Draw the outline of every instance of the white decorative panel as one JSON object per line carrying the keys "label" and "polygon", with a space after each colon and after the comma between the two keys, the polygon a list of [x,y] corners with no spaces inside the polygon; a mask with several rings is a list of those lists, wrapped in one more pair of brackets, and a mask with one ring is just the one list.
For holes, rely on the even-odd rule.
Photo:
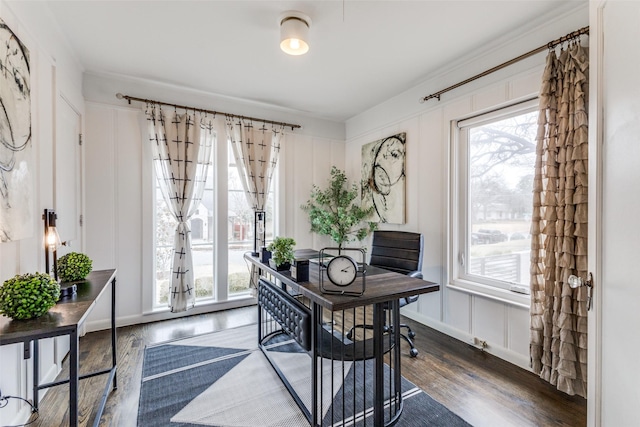
{"label": "white decorative panel", "polygon": [[[87,221],[85,225],[87,255],[93,260],[93,269],[100,269],[115,268],[115,222],[114,213],[116,200],[115,189],[115,175],[114,164],[115,160],[114,121],[115,112],[110,108],[101,105],[87,104],[85,158],[87,167],[86,180],[86,215]],[[139,134],[135,137],[139,139]]]}
{"label": "white decorative panel", "polygon": [[471,297],[469,294],[450,289],[446,289],[445,293],[444,306],[445,313],[444,322],[450,326],[466,333],[471,333],[470,304]]}
{"label": "white decorative panel", "polygon": [[518,99],[533,96],[537,96],[544,66],[541,65],[536,71],[514,79],[511,81],[510,88],[510,99]]}
{"label": "white decorative panel", "polygon": [[481,111],[489,109],[493,109],[497,105],[503,104],[507,98],[507,83],[502,83],[490,87],[490,88],[480,91],[476,94],[472,95],[473,109],[475,111]]}
{"label": "white decorative panel", "polygon": [[437,321],[441,321],[441,293],[444,291],[440,290],[442,291],[421,295],[417,303],[406,306],[419,313],[423,316],[431,318]]}
{"label": "white decorative panel", "polygon": [[507,348],[512,351],[529,358],[529,340],[530,314],[529,309],[515,306],[507,306]]}
{"label": "white decorative panel", "polygon": [[[315,168],[315,159],[313,138],[304,136],[288,134],[286,138],[286,157],[280,165],[281,171],[283,171],[286,182],[286,190],[279,195],[285,199],[285,209],[280,219],[285,221],[286,226],[278,231],[278,235],[297,238],[297,247],[313,247],[314,237],[309,231],[309,225],[305,214],[299,206],[306,202],[314,180]],[[329,161],[328,156],[324,155],[325,161]]]}
{"label": "white decorative panel", "polygon": [[[0,369],[2,374],[0,384],[3,395],[22,396],[22,388],[21,384],[23,379],[26,375],[23,371],[23,365],[22,360],[23,348],[22,344],[14,344],[12,345],[0,346]],[[0,425],[13,425],[15,420],[13,418],[24,404],[15,399],[9,399],[7,407],[0,409]]]}
{"label": "white decorative panel", "polygon": [[472,319],[473,325],[472,336],[485,341],[491,345],[505,347],[505,343],[506,319],[505,312],[507,308],[504,303],[481,297],[473,296]]}
{"label": "white decorative panel", "polygon": [[[142,179],[148,179],[142,175],[142,144],[149,142],[133,137],[141,134],[139,112],[126,109],[116,110],[116,120],[114,132],[116,147],[116,163],[114,169],[117,199],[115,231],[116,239],[120,243],[116,250],[116,265],[118,269],[118,277],[127,279],[120,282],[123,286],[119,287],[120,292],[117,292],[117,306],[119,311],[129,313],[139,313],[142,309],[140,298],[143,292],[133,284],[142,283],[142,271],[140,267],[142,263],[142,205],[143,201],[142,190]],[[103,298],[100,302],[103,315],[93,318],[104,318],[110,316],[110,298]],[[128,287],[133,285],[133,296],[126,291]]]}

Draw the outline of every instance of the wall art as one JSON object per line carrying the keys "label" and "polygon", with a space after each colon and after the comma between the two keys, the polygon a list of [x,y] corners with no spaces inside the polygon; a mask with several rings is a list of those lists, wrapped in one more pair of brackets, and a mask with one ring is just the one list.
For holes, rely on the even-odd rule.
{"label": "wall art", "polygon": [[405,153],[406,133],[400,133],[363,145],[362,150],[362,171],[361,192],[363,208],[374,206],[374,217],[370,220],[385,223],[405,224]]}
{"label": "wall art", "polygon": [[0,18],[0,243],[32,237],[33,233],[33,155],[31,125],[30,66],[29,51],[4,21]]}

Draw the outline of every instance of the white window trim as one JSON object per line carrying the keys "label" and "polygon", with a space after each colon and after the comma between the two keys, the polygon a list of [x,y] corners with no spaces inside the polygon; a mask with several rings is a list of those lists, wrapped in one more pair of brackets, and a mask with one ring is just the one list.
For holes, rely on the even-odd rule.
{"label": "white window trim", "polygon": [[[498,116],[503,117],[514,116],[532,109],[538,104],[538,99],[535,97],[507,106],[470,114],[465,117],[450,120],[450,169],[449,194],[450,224],[448,245],[449,249],[449,269],[451,275],[446,288],[528,309],[530,305],[530,295],[495,286],[490,286],[486,284],[471,280],[461,273],[462,267],[460,261],[461,254],[467,251],[461,251],[460,247],[466,244],[464,240],[467,230],[461,230],[461,211],[460,207],[462,202],[467,203],[466,194],[461,192],[460,181],[466,178],[466,171],[461,171],[461,154],[460,150],[461,128],[468,127],[495,120],[497,116],[486,117],[492,113],[499,113]],[[468,226],[466,220],[464,227]],[[464,211],[466,216],[467,207]]]}

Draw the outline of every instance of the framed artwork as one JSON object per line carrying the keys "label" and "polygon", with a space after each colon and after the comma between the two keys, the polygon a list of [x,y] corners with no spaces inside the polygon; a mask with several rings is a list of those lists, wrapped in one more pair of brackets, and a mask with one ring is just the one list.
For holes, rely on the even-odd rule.
{"label": "framed artwork", "polygon": [[33,150],[31,140],[30,60],[28,50],[2,19],[0,19],[0,215],[0,243],[31,237],[33,233]]}
{"label": "framed artwork", "polygon": [[406,133],[400,133],[363,145],[362,150],[362,173],[361,190],[362,204],[363,208],[374,207],[374,217],[370,220],[384,223],[405,224],[405,151]]}

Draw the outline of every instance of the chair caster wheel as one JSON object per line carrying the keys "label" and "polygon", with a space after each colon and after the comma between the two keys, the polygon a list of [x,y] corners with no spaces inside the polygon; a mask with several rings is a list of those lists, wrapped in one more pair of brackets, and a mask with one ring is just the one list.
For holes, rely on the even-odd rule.
{"label": "chair caster wheel", "polygon": [[410,357],[414,358],[417,357],[418,353],[418,350],[416,348],[412,348],[410,351]]}
{"label": "chair caster wheel", "polygon": [[408,337],[412,339],[415,338],[416,335],[415,332],[411,331],[409,332],[408,333]]}

